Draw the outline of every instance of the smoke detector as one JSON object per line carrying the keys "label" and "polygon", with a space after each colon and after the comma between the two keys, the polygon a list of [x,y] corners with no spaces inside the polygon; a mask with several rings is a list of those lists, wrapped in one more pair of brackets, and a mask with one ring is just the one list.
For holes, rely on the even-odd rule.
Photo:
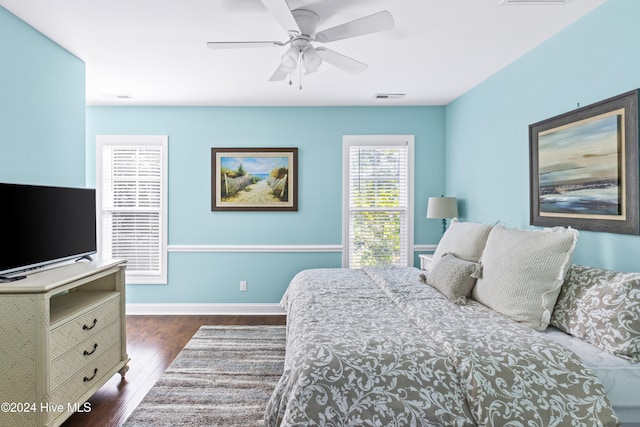
{"label": "smoke detector", "polygon": [[500,0],[499,3],[500,6],[512,6],[533,5],[564,5],[568,3],[573,0]]}

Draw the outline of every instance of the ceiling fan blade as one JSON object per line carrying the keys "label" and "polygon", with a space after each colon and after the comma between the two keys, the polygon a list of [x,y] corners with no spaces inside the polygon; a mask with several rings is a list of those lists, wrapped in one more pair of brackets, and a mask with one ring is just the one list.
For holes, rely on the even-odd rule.
{"label": "ceiling fan blade", "polygon": [[279,66],[270,78],[269,81],[281,81],[285,79],[289,75],[289,71],[286,70],[281,67],[283,66]]}
{"label": "ceiling fan blade", "polygon": [[317,47],[316,51],[324,61],[351,74],[358,74],[365,70],[368,66],[361,62],[324,47]]}
{"label": "ceiling fan blade", "polygon": [[208,42],[207,46],[212,49],[224,49],[247,48],[275,47],[283,46],[287,43],[276,41],[247,41],[245,42]]}
{"label": "ceiling fan blade", "polygon": [[363,35],[393,29],[394,27],[394,20],[392,15],[387,11],[383,11],[361,18],[321,31],[315,35],[315,40],[324,43]]}
{"label": "ceiling fan blade", "polygon": [[294,17],[285,0],[261,0],[262,2],[282,27],[288,32],[293,31],[300,33],[300,29]]}

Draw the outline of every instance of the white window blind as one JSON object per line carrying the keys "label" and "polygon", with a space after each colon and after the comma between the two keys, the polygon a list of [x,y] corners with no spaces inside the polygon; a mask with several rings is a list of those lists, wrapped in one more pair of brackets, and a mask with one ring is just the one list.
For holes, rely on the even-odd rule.
{"label": "white window blind", "polygon": [[138,136],[124,137],[105,137],[99,137],[100,168],[99,189],[101,255],[106,258],[127,259],[127,279],[129,283],[166,283],[166,136],[142,137]]}
{"label": "white window blind", "polygon": [[412,200],[411,196],[412,180],[412,145],[405,137],[398,141],[393,138],[368,137],[363,141],[353,141],[345,138],[345,161],[348,170],[345,174],[345,178],[348,182],[348,188],[345,188],[347,209],[345,227],[346,266],[354,268],[378,265],[408,265],[412,256]]}

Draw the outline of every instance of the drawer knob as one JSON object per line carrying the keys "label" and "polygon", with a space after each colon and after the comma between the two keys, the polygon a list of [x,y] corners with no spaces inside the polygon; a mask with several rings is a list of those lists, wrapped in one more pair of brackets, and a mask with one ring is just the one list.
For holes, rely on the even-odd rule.
{"label": "drawer knob", "polygon": [[94,343],[93,349],[90,351],[84,350],[83,352],[84,356],[88,356],[93,354],[97,349],[98,345],[97,343]]}
{"label": "drawer knob", "polygon": [[94,328],[96,326],[97,322],[97,318],[94,318],[93,322],[91,326],[83,325],[83,330],[90,330]]}
{"label": "drawer knob", "polygon": [[84,377],[83,382],[88,382],[92,380],[96,377],[98,370],[99,369],[95,368],[91,377]]}

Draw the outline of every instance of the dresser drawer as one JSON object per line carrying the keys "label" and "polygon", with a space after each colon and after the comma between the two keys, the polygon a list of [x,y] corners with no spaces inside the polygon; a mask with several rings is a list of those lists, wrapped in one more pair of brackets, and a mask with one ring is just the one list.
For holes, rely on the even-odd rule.
{"label": "dresser drawer", "polygon": [[121,360],[121,349],[119,343],[108,349],[94,360],[76,372],[56,389],[51,394],[51,402],[57,405],[63,405],[66,409],[69,402],[77,402],[79,398],[93,386],[102,382],[101,379],[111,371]]}
{"label": "dresser drawer", "polygon": [[51,360],[56,358],[71,348],[76,346],[89,337],[115,321],[120,317],[120,301],[119,294],[115,294],[117,295],[105,303],[80,316],[73,318],[68,322],[53,329],[50,334],[50,356]]}
{"label": "dresser drawer", "polygon": [[117,344],[119,349],[121,330],[120,332],[121,325],[119,319],[117,321],[99,331],[79,344],[67,351],[57,358],[51,361],[50,378],[50,387],[53,391],[61,384],[86,365],[91,363],[113,346]]}

